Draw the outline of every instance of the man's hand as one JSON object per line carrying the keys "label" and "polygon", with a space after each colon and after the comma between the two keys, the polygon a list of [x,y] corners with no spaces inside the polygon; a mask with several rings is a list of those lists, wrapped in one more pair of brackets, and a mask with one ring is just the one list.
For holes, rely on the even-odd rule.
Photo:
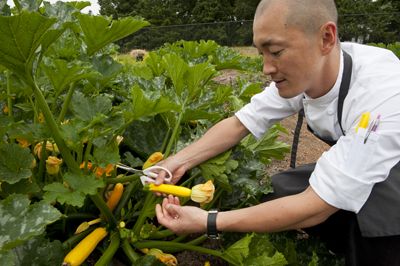
{"label": "man's hand", "polygon": [[[176,184],[181,178],[185,173],[187,169],[186,169],[184,165],[183,165],[172,156],[164,160],[157,164],[158,165],[164,167],[169,170],[172,174],[172,178],[171,182],[172,184]],[[156,179],[155,184],[158,185],[163,184],[166,176],[168,174],[164,171],[160,171]]]}
{"label": "man's hand", "polygon": [[169,195],[168,198],[164,198],[162,205],[157,204],[156,209],[156,213],[158,222],[168,228],[172,231],[177,234],[184,234],[202,232],[206,231],[207,218],[208,214],[206,211],[196,207],[188,206],[180,206],[179,198]]}

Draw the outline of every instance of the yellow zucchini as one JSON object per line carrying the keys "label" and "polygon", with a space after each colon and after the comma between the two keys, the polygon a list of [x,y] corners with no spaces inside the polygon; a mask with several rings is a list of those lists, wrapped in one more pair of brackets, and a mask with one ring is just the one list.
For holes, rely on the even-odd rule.
{"label": "yellow zucchini", "polygon": [[76,247],[69,252],[64,259],[63,266],[78,266],[82,264],[96,247],[100,241],[106,237],[108,233],[104,227],[97,228],[76,245]]}
{"label": "yellow zucchini", "polygon": [[185,187],[168,184],[166,184],[156,185],[152,183],[148,185],[148,189],[153,192],[157,192],[161,193],[170,194],[175,196],[186,197],[190,197],[192,192],[191,189]]}

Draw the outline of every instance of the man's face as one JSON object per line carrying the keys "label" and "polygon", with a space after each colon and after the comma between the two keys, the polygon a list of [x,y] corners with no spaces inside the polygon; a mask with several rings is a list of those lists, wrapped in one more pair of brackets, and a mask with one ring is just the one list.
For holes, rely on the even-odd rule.
{"label": "man's face", "polygon": [[254,44],[263,57],[263,70],[264,74],[269,75],[275,83],[281,97],[288,98],[294,97],[304,92],[311,92],[315,89],[313,86],[321,72],[322,67],[320,57],[318,40],[317,35],[313,37],[303,32],[297,28],[286,25],[286,15],[287,11],[285,7],[278,4],[270,7],[261,14],[256,17],[253,26],[254,40]]}

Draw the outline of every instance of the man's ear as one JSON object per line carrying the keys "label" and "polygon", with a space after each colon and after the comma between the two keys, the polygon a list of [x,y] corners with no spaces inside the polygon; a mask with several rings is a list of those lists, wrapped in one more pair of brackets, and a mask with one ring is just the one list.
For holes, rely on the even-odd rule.
{"label": "man's ear", "polygon": [[335,23],[333,22],[327,22],[320,28],[321,46],[321,52],[324,54],[328,54],[336,45],[338,41],[337,31],[337,27]]}

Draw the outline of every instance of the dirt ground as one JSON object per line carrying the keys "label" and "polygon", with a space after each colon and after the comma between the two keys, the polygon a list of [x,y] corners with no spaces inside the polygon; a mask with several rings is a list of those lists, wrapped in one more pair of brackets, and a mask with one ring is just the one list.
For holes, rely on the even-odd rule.
{"label": "dirt ground", "polygon": [[[300,165],[315,162],[321,155],[325,151],[329,149],[329,146],[317,138],[307,130],[307,126],[304,120],[303,123],[299,140],[297,155],[296,160],[296,165]],[[281,122],[282,126],[288,130],[288,135],[283,134],[280,139],[292,146],[293,135],[297,121],[297,115],[285,119]],[[268,166],[267,170],[267,174],[271,176],[272,175],[280,171],[288,169],[290,164],[290,153],[286,155],[285,159],[281,161],[277,160],[274,160],[271,165]]]}

